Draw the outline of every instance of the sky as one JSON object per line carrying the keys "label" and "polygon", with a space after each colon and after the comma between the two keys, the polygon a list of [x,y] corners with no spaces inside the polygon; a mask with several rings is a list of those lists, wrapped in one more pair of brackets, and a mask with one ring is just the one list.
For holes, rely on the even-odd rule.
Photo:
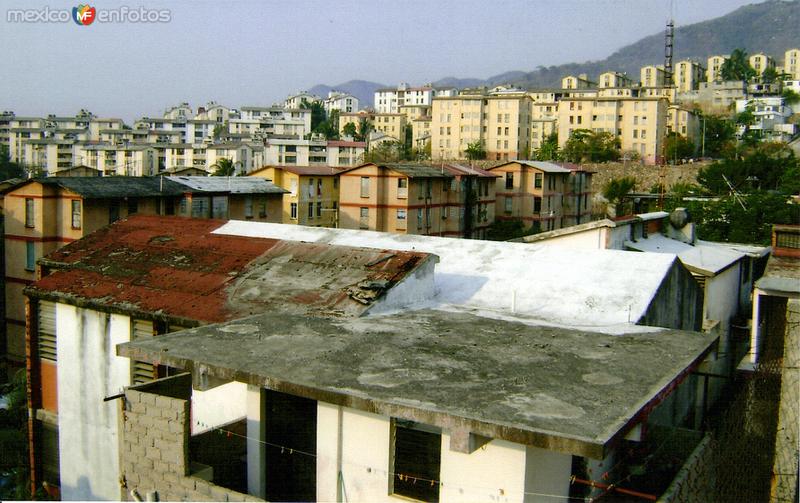
{"label": "sky", "polygon": [[34,9],[40,17],[45,11],[72,10],[78,3],[52,0],[5,0],[0,7],[0,47],[4,52],[0,74],[0,110],[13,110],[19,115],[72,115],[83,107],[102,117],[120,117],[128,121],[143,116],[160,116],[167,107],[187,100],[194,108],[211,100],[231,106],[271,104],[317,84],[335,85],[355,78],[392,85],[402,82],[421,84],[448,76],[484,78],[511,70],[533,71],[537,66],[604,59],[617,49],[652,34],[662,32],[670,15],[679,26],[714,18],[760,0],[270,0],[254,1],[198,0],[165,1],[161,0],[106,1],[89,4],[98,11],[127,7],[148,12],[166,10],[167,22],[146,23],[97,21],[85,27],[73,22],[16,22],[9,18],[9,9]]}

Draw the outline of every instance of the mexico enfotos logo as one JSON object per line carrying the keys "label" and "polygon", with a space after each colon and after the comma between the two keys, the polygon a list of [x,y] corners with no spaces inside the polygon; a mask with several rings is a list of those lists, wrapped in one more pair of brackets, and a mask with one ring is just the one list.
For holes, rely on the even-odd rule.
{"label": "mexico enfotos logo", "polygon": [[37,9],[7,9],[6,21],[10,23],[67,23],[71,21],[80,26],[89,26],[95,23],[166,23],[171,21],[171,11],[167,9],[149,9],[143,6],[135,7],[123,6],[111,9],[99,9],[86,4],[82,4],[70,9],[52,9],[48,6]]}

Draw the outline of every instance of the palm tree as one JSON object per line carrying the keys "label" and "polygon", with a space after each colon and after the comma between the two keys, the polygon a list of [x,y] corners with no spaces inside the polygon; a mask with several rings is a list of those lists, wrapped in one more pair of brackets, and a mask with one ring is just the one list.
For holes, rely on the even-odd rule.
{"label": "palm tree", "polygon": [[235,176],[236,164],[229,158],[220,158],[210,167],[215,168],[215,170],[211,176]]}

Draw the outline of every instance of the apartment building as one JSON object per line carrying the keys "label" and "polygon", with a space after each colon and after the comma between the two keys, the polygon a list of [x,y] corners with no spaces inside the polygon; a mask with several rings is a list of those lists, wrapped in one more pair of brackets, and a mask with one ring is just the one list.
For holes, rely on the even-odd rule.
{"label": "apartment building", "polygon": [[723,64],[729,57],[729,55],[715,55],[707,58],[706,75],[706,81],[709,83],[722,81],[722,76],[721,69]]}
{"label": "apartment building", "polygon": [[[202,170],[206,173],[212,172],[211,164],[207,164],[208,149],[209,145],[201,143],[184,143],[182,144],[169,144],[164,147],[165,156],[164,167],[164,171],[175,172],[190,168],[194,168]],[[218,160],[221,157],[214,151],[212,155]]]}
{"label": "apartment building", "polygon": [[340,173],[340,198],[339,227],[349,229],[367,229],[395,233],[477,238],[485,237],[486,229],[494,220],[494,174],[481,170],[455,164],[429,165],[407,164],[377,164],[369,163]]}
{"label": "apartment building", "polygon": [[[104,176],[151,176],[158,173],[158,156],[155,146],[148,144],[129,144],[87,143],[79,142],[74,145],[74,158],[72,166],[84,166],[98,170]],[[52,170],[50,174],[57,174]]]}
{"label": "apartment building", "polygon": [[786,51],[784,55],[783,69],[783,73],[788,74],[788,80],[800,81],[800,48],[793,48]]}
{"label": "apartment building", "polygon": [[359,99],[352,94],[340,92],[333,90],[328,93],[328,97],[322,102],[326,113],[329,116],[335,110],[348,113],[357,111],[359,108]]}
{"label": "apartment building", "polygon": [[712,114],[723,114],[729,112],[730,107],[739,99],[747,97],[747,83],[742,81],[724,81],[717,79],[717,80],[701,83],[695,101],[705,113]]}
{"label": "apartment building", "polygon": [[405,137],[405,129],[409,121],[407,115],[403,113],[381,113],[366,111],[349,113],[341,113],[339,117],[339,132],[340,136],[345,136],[345,127],[349,124],[353,124],[358,131],[359,125],[362,121],[368,121],[371,125],[373,131],[378,131],[398,141],[404,141]]}
{"label": "apartment building", "polygon": [[339,191],[339,174],[343,169],[327,166],[266,166],[248,174],[248,176],[265,178],[289,192],[283,197],[283,204],[281,222],[287,224],[295,224],[320,227],[338,227]]}
{"label": "apartment building", "polygon": [[41,139],[34,139],[25,141],[22,145],[22,151],[21,158],[23,163],[43,176],[56,173],[60,170],[69,168],[73,166],[73,150],[74,140],[50,138],[43,138]]}
{"label": "apartment building", "polygon": [[260,165],[301,166],[315,165],[322,166],[348,167],[357,165],[363,160],[363,156],[366,150],[366,143],[348,140],[340,141],[328,141],[322,138],[314,138],[306,140],[273,137],[266,140],[264,148],[263,160]]}
{"label": "apartment building", "polygon": [[261,166],[265,163],[265,148],[259,145],[244,143],[220,143],[206,146],[206,154],[205,159],[206,165],[206,169],[213,170],[216,163],[221,159],[230,159],[236,168],[236,174],[245,174]]}
{"label": "apartment building", "polygon": [[558,129],[559,145],[562,149],[574,130],[585,129],[596,132],[608,132],[620,139],[622,151],[634,152],[647,164],[656,164],[662,159],[663,142],[667,132],[667,116],[668,100],[661,98],[644,98],[640,97],[622,98],[565,98],[559,103],[558,114]]}
{"label": "apartment building", "polygon": [[668,76],[663,65],[648,65],[640,68],[640,83],[641,87],[663,87],[668,85]]}
{"label": "apartment building", "polygon": [[624,88],[632,86],[632,81],[626,74],[612,71],[601,73],[598,79],[598,89],[617,88]]}
{"label": "apartment building", "polygon": [[431,106],[432,102],[435,97],[452,97],[458,94],[456,89],[445,87],[435,87],[430,84],[418,87],[411,86],[407,83],[401,83],[395,88],[382,88],[375,91],[374,96],[374,108],[377,113],[400,113],[403,106],[417,105],[426,106]]}
{"label": "apartment building", "polygon": [[531,106],[530,125],[530,145],[531,152],[541,148],[542,144],[548,136],[557,131],[558,102],[538,102],[534,101]]}
{"label": "apartment building", "polygon": [[531,97],[524,93],[505,93],[492,95],[486,94],[461,95],[453,97],[438,97],[433,100],[431,129],[432,155],[433,159],[463,159],[468,145],[477,141],[483,144],[488,159],[500,160],[527,158],[530,148],[530,135]]}
{"label": "apartment building", "polygon": [[327,140],[327,161],[328,165],[338,167],[353,167],[362,164],[366,150],[366,142],[360,142],[348,140]]}
{"label": "apartment building", "polygon": [[223,124],[232,118],[232,110],[228,107],[212,101],[205,106],[199,106],[195,115],[194,119],[199,121],[210,120],[217,124]]}
{"label": "apartment building", "polygon": [[704,79],[705,71],[699,63],[691,60],[681,60],[676,63],[674,67],[674,71],[672,83],[676,87],[678,92],[687,92],[698,89],[700,84]]}
{"label": "apartment building", "polygon": [[192,109],[187,102],[184,102],[166,109],[163,116],[165,119],[176,120],[184,121],[194,116]]}
{"label": "apartment building", "polygon": [[284,102],[284,107],[290,109],[299,109],[304,102],[310,105],[311,103],[316,102],[321,102],[322,98],[316,95],[311,94],[306,91],[302,91],[294,95],[288,96]]}
{"label": "apartment building", "polygon": [[585,89],[589,89],[595,87],[595,82],[590,81],[587,74],[579,74],[578,76],[570,75],[562,78],[561,84],[561,88],[566,90]]}
{"label": "apartment building", "polygon": [[[697,150],[701,148],[702,136],[700,125],[700,114],[694,109],[679,105],[670,105],[667,110],[667,132],[675,132],[686,138],[694,144]],[[665,153],[666,158],[670,158],[669,153]]]}
{"label": "apartment building", "polygon": [[756,75],[760,76],[769,68],[774,70],[776,67],[776,62],[774,58],[763,53],[757,53],[749,56],[749,63],[752,68],[756,71]]}
{"label": "apartment building", "polygon": [[240,117],[229,121],[229,132],[241,134],[248,133],[252,135],[260,134],[264,136],[279,135],[291,135],[301,138],[311,132],[311,109],[286,109],[279,107],[267,107],[247,106],[241,108]]}
{"label": "apartment building", "polygon": [[592,211],[592,176],[594,172],[575,164],[564,162],[514,161],[489,169],[498,175],[496,215],[498,220],[519,219],[535,233],[582,224],[591,221]]}

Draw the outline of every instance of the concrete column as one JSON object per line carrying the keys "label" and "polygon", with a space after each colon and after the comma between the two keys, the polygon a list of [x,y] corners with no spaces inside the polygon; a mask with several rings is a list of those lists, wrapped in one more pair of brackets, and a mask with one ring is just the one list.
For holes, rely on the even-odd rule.
{"label": "concrete column", "polygon": [[751,363],[756,365],[758,357],[757,350],[760,339],[760,298],[762,292],[758,289],[754,289],[753,312],[751,324],[751,337],[749,354]]}
{"label": "concrete column", "polygon": [[266,447],[264,443],[265,437],[265,424],[263,420],[264,406],[264,396],[260,386],[248,385],[247,394],[247,470],[248,494],[261,498],[265,498],[266,488],[265,465]]}
{"label": "concrete column", "polygon": [[339,473],[342,471],[342,430],[343,426],[342,407],[317,401],[317,501],[342,501],[342,487]]}

